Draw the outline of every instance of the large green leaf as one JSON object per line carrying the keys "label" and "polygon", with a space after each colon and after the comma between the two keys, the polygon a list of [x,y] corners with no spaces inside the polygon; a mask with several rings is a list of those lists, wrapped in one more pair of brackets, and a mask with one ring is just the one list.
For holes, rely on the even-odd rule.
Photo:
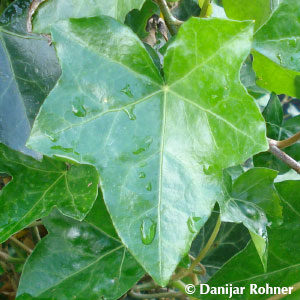
{"label": "large green leaf", "polygon": [[[253,154],[267,149],[267,144],[263,119],[254,101],[246,92],[239,79],[239,70],[250,49],[252,30],[252,23],[221,20],[203,20],[192,18],[182,26],[175,41],[168,48],[164,65],[165,82],[139,39],[129,28],[105,16],[86,19],[73,19],[59,23],[52,28],[52,33],[62,65],[63,73],[61,79],[44,104],[36,120],[28,145],[32,148],[48,155],[63,155],[78,161],[95,164],[100,174],[104,198],[120,237],[136,258],[159,284],[165,285],[182,257],[187,252],[196,233],[207,220],[216,201],[222,199],[221,187],[222,183],[221,169],[242,162]],[[195,219],[196,232],[191,232],[187,224]],[[222,34],[218,34],[219,28],[224,28]]]}
{"label": "large green leaf", "polygon": [[29,135],[31,126],[40,106],[57,80],[60,74],[60,68],[53,47],[50,47],[46,39],[37,35],[26,33],[26,21],[28,8],[31,1],[27,0],[18,0],[8,7],[0,19],[0,63],[1,67],[0,74],[0,141],[15,149],[27,152],[24,146]]}
{"label": "large green leaf", "polygon": [[112,299],[118,299],[143,276],[144,272],[117,237],[103,201],[99,195],[92,210],[83,223],[62,216],[56,212],[42,220],[49,233],[37,246],[25,265],[20,282],[17,299],[23,299],[22,294],[30,295],[36,299],[54,299],[65,300],[74,299],[83,300]]}
{"label": "large green leaf", "polygon": [[51,25],[56,23],[57,21],[72,18],[92,17],[94,16],[105,15],[113,17],[123,22],[127,13],[132,10],[141,8],[145,0],[108,0],[70,0],[66,1],[58,0],[48,0],[39,7],[33,20],[33,28],[35,32],[40,32],[49,33]]}
{"label": "large green leaf", "polygon": [[44,157],[43,161],[38,161],[30,157],[10,149],[4,145],[0,143],[0,172],[7,173],[13,177],[12,181],[0,191],[0,242],[3,242],[13,234],[22,229],[36,220],[47,215],[55,205],[65,215],[81,220],[84,218],[91,208],[97,196],[98,174],[94,167],[89,165],[74,165],[69,167],[65,163]]}
{"label": "large green leaf", "polygon": [[[234,299],[241,299],[243,300],[252,299],[256,300],[263,299],[273,296],[264,294],[250,294],[249,284],[254,284],[265,287],[267,283],[272,287],[285,287],[290,286],[299,281],[300,275],[300,257],[299,253],[300,235],[300,226],[299,222],[300,210],[300,181],[287,181],[285,182],[277,183],[276,187],[283,201],[284,211],[284,222],[280,227],[269,229],[270,242],[269,247],[268,272],[265,273],[259,263],[254,245],[252,243],[243,251],[229,261],[208,283],[211,286],[223,286],[231,283],[235,286],[239,286],[246,287],[243,295],[234,295]],[[228,299],[227,295],[202,295],[200,299]],[[199,296],[199,291],[195,291],[194,297]]]}
{"label": "large green leaf", "polygon": [[267,268],[267,247],[268,243],[267,230],[267,225],[271,222],[278,224],[281,220],[282,215],[279,197],[274,186],[274,180],[277,176],[277,172],[273,170],[264,168],[253,168],[244,173],[237,178],[231,187],[231,181],[227,182],[227,188],[228,198],[220,206],[222,218],[222,221],[229,222],[241,222],[248,228],[262,262],[265,269]]}
{"label": "large green leaf", "polygon": [[[300,131],[300,116],[296,116],[296,117],[285,120],[283,118],[283,110],[280,101],[276,95],[272,94],[267,106],[264,108],[263,115],[266,121],[267,127],[267,136],[272,139],[277,140],[283,140],[288,138]],[[290,170],[289,166],[277,158],[269,152],[264,152],[254,156],[253,160],[255,167],[266,167],[274,169],[279,171],[280,173],[284,173]],[[300,162],[300,140],[297,143],[284,149],[287,154],[296,160]]]}

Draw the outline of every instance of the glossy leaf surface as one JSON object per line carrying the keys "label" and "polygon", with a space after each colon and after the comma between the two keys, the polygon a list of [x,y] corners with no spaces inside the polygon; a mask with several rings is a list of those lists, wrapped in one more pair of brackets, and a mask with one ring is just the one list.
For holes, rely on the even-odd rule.
{"label": "glossy leaf surface", "polygon": [[13,234],[34,222],[35,220],[45,216],[56,206],[63,214],[79,220],[82,220],[90,210],[97,196],[98,174],[94,167],[87,165],[74,165],[69,167],[64,163],[45,157],[42,161],[38,161],[30,157],[10,149],[4,145],[0,143],[0,173],[6,173],[12,176],[13,180],[1,190],[0,197],[0,243],[6,240]]}
{"label": "glossy leaf surface", "polygon": [[140,9],[142,6],[145,0],[97,0],[99,1],[91,0],[70,0],[66,1],[56,0],[48,0],[39,7],[33,20],[33,28],[35,32],[40,32],[49,33],[51,25],[56,23],[58,21],[73,18],[77,18],[90,17],[104,15],[110,16],[122,22],[124,21],[127,13],[134,9]]}
{"label": "glossy leaf surface", "polygon": [[60,70],[54,49],[48,45],[47,41],[44,37],[26,32],[26,21],[28,8],[30,4],[29,0],[22,1],[20,0],[9,6],[0,19],[0,126],[0,141],[15,149],[28,152],[24,145],[29,135],[32,124],[41,104],[55,84],[60,74]]}
{"label": "glossy leaf surface", "polygon": [[[263,111],[263,115],[266,121],[267,127],[267,136],[272,139],[280,141],[288,138],[300,131],[300,116],[296,116],[296,117],[285,120],[283,118],[283,110],[280,101],[276,95],[273,93],[267,105]],[[289,166],[282,161],[276,158],[275,156],[268,152],[264,152],[254,156],[253,160],[255,167],[265,167],[277,170],[282,174],[290,170]],[[296,160],[300,162],[300,140],[298,142],[284,149],[287,154]]]}
{"label": "glossy leaf surface", "polygon": [[280,222],[282,215],[279,197],[274,187],[274,180],[277,175],[277,172],[266,168],[253,168],[244,173],[236,179],[231,187],[229,182],[227,186],[228,199],[220,206],[222,218],[222,221],[229,222],[242,222],[249,230],[260,257],[265,269],[267,268],[267,244],[268,246],[267,227],[269,221],[274,222],[278,224]]}
{"label": "glossy leaf surface", "polygon": [[300,94],[299,84],[300,80],[300,65],[299,61],[300,43],[300,2],[296,0],[283,0],[267,23],[256,33],[254,43],[254,68],[259,78],[257,83],[261,86],[279,94],[286,94],[299,98]]}
{"label": "glossy leaf surface", "polygon": [[[32,148],[48,155],[63,155],[84,163],[91,163],[96,166],[100,174],[104,198],[121,239],[150,275],[161,285],[165,285],[182,257],[186,254],[195,235],[208,218],[216,201],[222,201],[221,180],[221,169],[242,162],[253,154],[267,149],[264,122],[254,101],[246,92],[239,79],[239,70],[244,59],[248,55],[251,43],[252,23],[221,20],[201,20],[193,18],[182,26],[175,41],[168,48],[164,64],[165,83],[139,39],[126,27],[108,17],[98,17],[86,19],[72,19],[53,26],[52,33],[62,65],[63,73],[61,79],[43,106],[35,123],[28,145]],[[195,225],[196,232],[191,232],[188,227],[189,220],[194,217],[198,220]],[[217,28],[227,28],[219,35]]]}
{"label": "glossy leaf surface", "polygon": [[224,0],[222,1],[227,17],[232,19],[239,20],[255,20],[255,31],[257,31],[270,17],[274,8],[273,0],[250,0],[252,1],[242,0],[237,1],[235,0]]}
{"label": "glossy leaf surface", "polygon": [[86,300],[95,300],[103,298],[110,299],[118,299],[144,275],[144,271],[117,238],[109,216],[102,199],[98,198],[93,209],[82,223],[63,216],[56,211],[43,220],[49,233],[37,246],[25,266],[19,286],[17,299],[27,299],[23,294],[31,295],[35,299],[52,299],[67,300],[71,299]]}
{"label": "glossy leaf surface", "polygon": [[[300,199],[299,195],[300,181],[287,181],[276,184],[276,188],[280,194],[283,202],[284,212],[284,222],[280,227],[269,229],[269,235],[270,241],[269,248],[268,271],[265,273],[259,263],[255,248],[252,243],[243,251],[231,259],[208,283],[212,286],[222,286],[231,283],[235,286],[241,286],[246,287],[245,291],[243,295],[234,295],[234,299],[240,299],[244,300],[251,299],[266,299],[266,295],[254,294],[250,295],[249,284],[256,284],[259,286],[265,286],[267,282],[271,286],[287,287],[292,285],[299,281],[300,275],[300,263],[299,248],[300,238],[299,231]],[[228,299],[227,295],[202,295],[200,299]],[[197,292],[192,296],[197,297]]]}

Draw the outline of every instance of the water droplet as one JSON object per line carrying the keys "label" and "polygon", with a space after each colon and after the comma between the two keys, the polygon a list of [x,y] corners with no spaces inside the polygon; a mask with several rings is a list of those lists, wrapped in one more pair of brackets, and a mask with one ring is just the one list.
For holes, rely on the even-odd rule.
{"label": "water droplet", "polygon": [[150,218],[147,218],[143,220],[141,225],[140,227],[141,237],[143,244],[148,245],[150,245],[153,241],[155,237],[156,231],[156,223],[151,220]]}
{"label": "water droplet", "polygon": [[147,182],[146,189],[149,191],[153,190],[152,189],[152,185],[150,181],[148,184]]}
{"label": "water droplet", "polygon": [[202,219],[199,217],[189,217],[187,223],[188,228],[191,233],[195,233],[198,232],[197,228],[196,223],[200,221]]}
{"label": "water droplet", "polygon": [[281,65],[282,61],[282,55],[278,53],[276,56],[279,60]]}
{"label": "water droplet", "polygon": [[128,97],[133,98],[134,97],[131,91],[130,86],[128,83],[121,91],[123,93],[127,95]]}
{"label": "water droplet", "polygon": [[147,175],[143,172],[140,172],[139,174],[139,178],[145,178],[146,176]]}
{"label": "water droplet", "polygon": [[297,41],[294,37],[293,39],[289,40],[288,44],[289,44],[290,47],[296,47]]}
{"label": "water droplet", "polygon": [[136,117],[133,111],[134,110],[134,106],[132,106],[128,109],[126,108],[122,110],[128,115],[126,116],[128,116],[130,120],[136,120]]}
{"label": "water droplet", "polygon": [[137,155],[145,151],[147,149],[143,148],[141,148],[137,149],[137,150],[132,152],[133,154]]}
{"label": "water droplet", "polygon": [[86,110],[84,106],[82,105],[73,104],[72,107],[72,111],[75,116],[80,117],[85,117],[86,115]]}

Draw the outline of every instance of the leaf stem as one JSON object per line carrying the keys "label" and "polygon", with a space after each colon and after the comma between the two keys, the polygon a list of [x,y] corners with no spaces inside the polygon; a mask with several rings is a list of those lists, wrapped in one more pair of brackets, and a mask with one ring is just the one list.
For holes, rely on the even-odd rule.
{"label": "leaf stem", "polygon": [[7,262],[12,263],[23,263],[25,260],[21,258],[16,258],[11,256],[4,252],[0,251],[0,259],[1,259]]}
{"label": "leaf stem", "polygon": [[32,223],[25,228],[31,228],[36,226],[43,225],[42,221],[36,221]]}
{"label": "leaf stem", "polygon": [[210,2],[210,0],[205,0],[205,3],[204,1],[202,8],[201,6],[200,18],[203,18],[207,16],[207,12]]}
{"label": "leaf stem", "polygon": [[32,253],[32,249],[31,249],[27,246],[21,242],[17,239],[13,237],[10,237],[9,240],[21,248],[29,254],[30,254]]}
{"label": "leaf stem", "polygon": [[277,147],[283,149],[281,148],[285,148],[294,144],[298,141],[300,140],[300,132],[297,133],[291,137],[287,139],[280,141],[272,140],[272,141]]}
{"label": "leaf stem", "polygon": [[192,263],[190,267],[182,272],[180,272],[176,275],[174,276],[173,280],[177,280],[187,276],[192,273],[193,273],[194,268],[197,266],[206,255],[210,249],[214,242],[218,234],[221,224],[221,217],[219,216],[213,231],[209,239],[204,247],[200,252],[199,254]]}
{"label": "leaf stem", "polygon": [[145,294],[135,293],[137,292],[130,291],[129,294],[131,297],[139,299],[144,299],[161,298],[172,298],[181,297],[182,295],[182,293],[180,292],[175,292],[173,291],[161,293]]}
{"label": "leaf stem", "polygon": [[[284,294],[279,294],[268,298],[267,300],[278,300],[286,297],[288,295]],[[297,283],[292,286],[293,288],[292,293],[294,293],[296,291],[300,289],[300,282]]]}
{"label": "leaf stem", "polygon": [[158,287],[158,285],[153,281],[149,281],[151,282],[148,282],[136,285],[133,288],[133,290],[139,290],[139,291],[143,290],[147,290],[152,289]]}
{"label": "leaf stem", "polygon": [[175,18],[172,14],[167,4],[166,0],[156,0],[156,2],[158,5],[164,18],[166,24],[171,34],[171,35],[175,35],[177,32],[178,28],[183,22]]}
{"label": "leaf stem", "polygon": [[277,147],[276,143],[278,142],[270,139],[269,140],[269,152],[270,152],[279,159],[281,160],[293,169],[299,174],[300,174],[300,164],[295,160]]}

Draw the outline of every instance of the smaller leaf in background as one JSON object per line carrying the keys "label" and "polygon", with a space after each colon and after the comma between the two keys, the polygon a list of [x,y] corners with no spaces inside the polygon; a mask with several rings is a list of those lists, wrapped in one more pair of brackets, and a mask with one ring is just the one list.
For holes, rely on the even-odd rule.
{"label": "smaller leaf in background", "polygon": [[[234,295],[234,300],[266,300],[266,294],[250,294],[249,284],[256,284],[260,287],[265,287],[267,283],[272,287],[286,287],[291,286],[298,282],[300,277],[300,253],[299,249],[300,239],[300,226],[299,222],[300,210],[300,181],[285,181],[287,182],[276,183],[275,186],[282,200],[284,221],[282,225],[268,230],[269,240],[270,240],[269,247],[268,270],[266,274],[259,263],[255,247],[252,242],[242,251],[228,262],[219,272],[214,275],[208,283],[211,286],[224,286],[231,283],[237,287],[246,287],[243,295]],[[201,295],[201,299],[227,300],[229,295],[214,295]],[[286,299],[298,299],[299,291],[293,295],[286,297]],[[199,297],[199,289],[193,296],[194,297]]]}
{"label": "smaller leaf in background", "polygon": [[134,9],[140,9],[142,6],[145,0],[101,0],[97,1],[91,0],[71,0],[67,1],[53,0],[48,0],[41,4],[33,18],[33,28],[34,32],[43,33],[50,33],[50,29],[51,25],[56,23],[61,20],[65,20],[71,18],[78,18],[98,16],[103,15],[110,16],[122,22],[124,22],[127,13]]}
{"label": "smaller leaf in background", "polygon": [[99,177],[95,168],[89,165],[72,165],[68,167],[65,163],[46,157],[41,161],[36,160],[19,152],[10,149],[6,146],[0,143],[0,172],[5,172],[12,176],[13,180],[1,190],[0,197],[0,243],[6,240],[13,234],[27,226],[36,220],[47,215],[55,205],[65,215],[81,220],[84,218],[91,208],[97,196]]}
{"label": "smaller leaf in background", "polygon": [[125,22],[125,24],[129,26],[141,39],[143,39],[147,37],[150,31],[146,31],[147,23],[149,19],[153,14],[158,14],[159,16],[159,9],[158,5],[151,0],[147,0],[142,7],[141,10],[135,9],[130,12],[126,15]]}
{"label": "smaller leaf in background", "polygon": [[120,297],[129,290],[145,273],[117,237],[101,195],[100,194],[91,212],[82,223],[63,216],[57,212],[53,213],[43,221],[49,233],[38,245],[26,263],[20,282],[17,299],[27,299],[23,294],[31,295],[37,299],[49,298],[63,300],[75,299],[82,300],[95,300],[103,298],[112,300]]}
{"label": "smaller leaf in background", "polygon": [[191,17],[193,16],[198,17],[200,14],[201,9],[200,8],[197,0],[181,0],[177,6],[176,6],[172,9],[172,13],[176,18],[180,20],[185,21]]}
{"label": "smaller leaf in background", "polygon": [[266,98],[268,100],[270,96],[270,92],[260,87],[256,84],[256,75],[253,69],[251,56],[249,55],[243,64],[241,69],[240,76],[241,81],[246,88],[249,94],[252,95],[255,99],[260,101]]}
{"label": "smaller leaf in background", "polygon": [[286,94],[295,97],[300,98],[300,51],[300,1],[296,0],[282,0],[278,7],[265,25],[255,34],[254,42],[254,46],[255,51],[253,52],[254,60],[253,66],[259,79],[257,82],[260,86],[278,94]]}
{"label": "smaller leaf in background", "polygon": [[232,0],[223,0],[222,2],[227,16],[232,19],[237,20],[255,20],[255,26],[254,28],[256,32],[271,16],[273,7],[272,4],[273,1],[267,0],[250,0],[252,1],[244,0],[238,0],[240,1]]}
{"label": "smaller leaf in background", "polygon": [[26,148],[25,143],[29,135],[32,124],[40,106],[55,84],[60,74],[60,68],[54,48],[49,45],[47,39],[39,35],[33,34],[28,34],[26,30],[26,21],[30,0],[17,0],[7,8],[0,18],[0,66],[1,64],[0,76],[0,142],[4,143],[10,147],[34,155],[33,151]]}
{"label": "smaller leaf in background", "polygon": [[231,180],[225,173],[227,200],[220,203],[221,217],[222,221],[227,222],[243,223],[249,230],[262,262],[265,269],[267,268],[267,249],[268,245],[267,228],[270,222],[277,224],[281,223],[282,211],[279,197],[274,187],[274,180],[277,175],[276,171],[264,168],[253,168],[244,173],[235,180],[233,184],[231,184]]}
{"label": "smaller leaf in background", "polygon": [[[263,115],[266,121],[267,127],[267,136],[272,139],[280,141],[288,138],[300,131],[300,115],[290,119],[286,120],[283,119],[283,110],[280,101],[276,95],[272,94],[268,104],[263,111]],[[277,158],[269,152],[264,152],[258,154],[253,157],[253,160],[255,167],[265,167],[277,170],[282,174],[290,170],[289,166]],[[287,154],[296,160],[300,162],[300,140],[298,142],[284,149]]]}
{"label": "smaller leaf in background", "polygon": [[[206,282],[232,257],[245,248],[247,244],[250,239],[250,236],[247,229],[241,224],[222,222],[219,232],[215,240],[213,245],[205,257],[201,262],[204,266],[206,270],[206,274],[201,275],[201,282]],[[219,216],[219,212],[214,211],[193,242],[190,253],[195,257],[197,256],[199,252],[205,245],[210,237]]]}

